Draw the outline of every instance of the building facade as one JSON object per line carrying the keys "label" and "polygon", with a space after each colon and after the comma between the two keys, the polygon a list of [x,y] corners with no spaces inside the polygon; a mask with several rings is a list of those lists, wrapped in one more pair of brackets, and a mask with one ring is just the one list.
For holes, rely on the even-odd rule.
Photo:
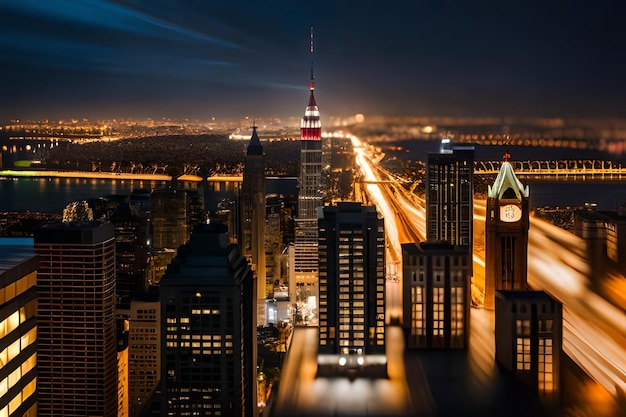
{"label": "building facade", "polygon": [[352,359],[358,360],[358,366],[367,363],[367,355],[385,355],[385,247],[383,219],[379,218],[375,207],[352,202],[341,202],[334,206],[324,207],[318,220],[319,236],[319,339],[318,362],[321,366],[329,361],[345,365]]}
{"label": "building facade", "polygon": [[474,146],[453,146],[449,139],[442,139],[439,153],[429,153],[427,165],[427,189],[426,196],[427,228],[426,233],[428,241],[445,241],[455,246],[467,246],[472,253],[473,237],[473,188]]}
{"label": "building facade", "polygon": [[37,305],[36,270],[38,266],[38,259],[34,252],[32,239],[0,238],[0,356],[2,365],[0,369],[0,416],[20,416],[33,417],[37,416]]}
{"label": "building facade", "polygon": [[40,260],[37,276],[38,297],[38,416],[116,416],[118,411],[117,363],[115,313],[115,238],[112,224],[95,221],[79,221],[75,222],[55,222],[46,224],[34,230],[34,246]]}
{"label": "building facade", "polygon": [[512,166],[508,161],[510,155],[505,155],[505,159],[502,163],[499,172],[493,185],[488,187],[488,194],[486,206],[485,235],[485,288],[484,307],[490,309],[494,309],[495,291],[502,290],[527,290],[527,264],[529,217],[529,191],[528,186],[524,187],[515,175]]}
{"label": "building facade", "polygon": [[469,324],[471,263],[468,248],[463,246],[453,246],[446,242],[422,242],[419,246],[411,243],[402,245],[403,279],[403,311],[406,346],[410,348],[467,348],[469,337]]}
{"label": "building facade", "polygon": [[562,342],[562,305],[551,297],[542,291],[498,291],[496,295],[495,310],[495,319],[496,361],[516,377],[532,389],[537,391],[540,399],[549,405],[554,405],[559,402],[560,382],[560,361]]}
{"label": "building facade", "polygon": [[256,126],[253,126],[253,132],[247,148],[242,184],[241,202],[242,208],[242,237],[240,246],[242,253],[251,265],[253,272],[256,276],[258,301],[257,302],[257,315],[258,325],[265,325],[265,301],[268,296],[266,288],[266,266],[265,243],[266,209],[265,180],[265,156],[257,133]]}
{"label": "building facade", "polygon": [[239,251],[238,246],[230,244],[226,225],[211,223],[197,227],[192,234],[189,244],[181,247],[163,279],[160,286],[162,343],[161,382],[162,393],[161,410],[163,416],[254,416],[256,412],[256,286],[249,264]]}
{"label": "building facade", "polygon": [[116,319],[117,353],[117,372],[118,370],[117,381],[118,392],[117,396],[118,408],[117,417],[129,417],[129,352],[128,335],[129,325],[128,320],[122,319]]}
{"label": "building facade", "polygon": [[266,287],[267,294],[273,294],[275,288],[281,285],[282,278],[281,261],[283,249],[284,249],[282,227],[282,213],[284,206],[284,198],[276,194],[266,195],[266,214],[265,245]]}
{"label": "building facade", "polygon": [[128,318],[128,342],[129,350],[128,354],[129,394],[129,416],[134,417],[139,416],[145,406],[149,401],[156,389],[161,377],[161,306],[158,290],[135,294],[130,301],[125,314]]}

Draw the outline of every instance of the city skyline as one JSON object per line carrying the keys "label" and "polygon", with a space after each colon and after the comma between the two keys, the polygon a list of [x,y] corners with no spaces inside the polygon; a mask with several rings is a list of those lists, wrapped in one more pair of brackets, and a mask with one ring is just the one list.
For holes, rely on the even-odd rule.
{"label": "city skyline", "polygon": [[[29,118],[185,117],[202,118],[234,116],[300,118],[312,58],[319,91],[325,97],[323,111],[326,117],[363,114],[408,115],[580,117],[626,117],[621,103],[626,91],[620,77],[626,68],[626,59],[617,52],[626,35],[618,23],[625,6],[603,1],[592,5],[531,2],[505,6],[495,1],[472,6],[455,0],[444,5],[395,2],[383,5],[368,0],[356,6],[322,0],[313,4],[281,2],[263,6],[250,1],[234,4],[197,2],[179,6],[161,0],[145,4],[137,1],[113,2],[98,0],[83,2],[45,1],[0,2],[5,22],[1,28],[0,58],[5,76],[0,88],[5,99],[0,107],[0,119]],[[309,52],[309,27],[315,27],[315,54]]]}

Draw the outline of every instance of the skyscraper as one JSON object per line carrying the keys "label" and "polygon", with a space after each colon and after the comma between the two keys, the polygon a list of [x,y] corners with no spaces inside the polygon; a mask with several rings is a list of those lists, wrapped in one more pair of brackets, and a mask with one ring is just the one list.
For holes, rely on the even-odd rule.
{"label": "skyscraper", "polygon": [[507,161],[511,156],[507,154],[501,165],[500,170],[493,185],[488,187],[485,227],[485,290],[484,307],[493,310],[495,299],[495,292],[499,290],[527,290],[527,262],[529,219],[529,191],[528,186],[524,187],[515,175],[512,165]]}
{"label": "skyscraper", "polygon": [[148,291],[134,294],[123,304],[117,304],[117,314],[127,319],[129,324],[128,334],[129,352],[128,370],[129,396],[129,416],[134,417],[138,416],[149,401],[157,386],[161,376],[161,328],[160,323],[161,317],[158,287],[153,287]]}
{"label": "skyscraper", "polygon": [[35,229],[34,236],[35,250],[40,260],[37,276],[39,302],[38,309],[38,416],[116,416],[118,411],[115,309],[115,240],[113,226],[109,223],[101,223],[97,221],[77,221],[73,222],[52,222]]}
{"label": "skyscraper", "polygon": [[471,256],[473,240],[473,192],[474,146],[453,146],[449,139],[442,139],[439,153],[429,153],[427,167],[427,191],[426,195],[427,215],[427,241],[445,241],[456,246],[469,246]]}
{"label": "skyscraper", "polygon": [[37,415],[37,396],[36,392],[37,378],[37,304],[36,271],[38,260],[33,249],[32,239],[1,238],[0,243],[0,344],[2,348],[2,360],[0,368],[0,416],[20,416],[33,417]]}
{"label": "skyscraper", "polygon": [[265,234],[266,215],[265,198],[265,156],[255,126],[253,126],[253,132],[247,149],[243,176],[241,201],[242,205],[242,238],[241,247],[242,253],[251,265],[257,280],[257,325],[265,325],[265,299],[267,298],[266,289]]}
{"label": "skyscraper", "polygon": [[[310,94],[308,106],[302,119],[300,132],[301,146],[300,174],[298,184],[298,214],[295,220],[295,241],[293,258],[294,262],[293,275],[290,279],[291,294],[295,299],[295,287],[300,286],[316,287],[318,267],[317,238],[317,225],[318,207],[323,206],[323,197],[321,189],[322,154],[320,114],[314,96],[314,84],[313,67],[311,66]],[[317,293],[316,288],[312,292]]]}
{"label": "skyscraper", "polygon": [[368,365],[367,355],[385,355],[385,248],[383,219],[379,218],[375,207],[353,202],[341,202],[334,206],[324,207],[321,211],[319,221],[319,289],[320,293],[319,306],[319,339],[318,362],[322,366],[326,364],[353,365]]}
{"label": "skyscraper", "polygon": [[254,416],[256,412],[256,284],[248,264],[236,245],[230,244],[226,226],[217,223],[199,225],[192,234],[189,244],[180,247],[177,255],[170,265],[161,283],[162,369],[161,377],[162,391],[161,413],[165,416]]}

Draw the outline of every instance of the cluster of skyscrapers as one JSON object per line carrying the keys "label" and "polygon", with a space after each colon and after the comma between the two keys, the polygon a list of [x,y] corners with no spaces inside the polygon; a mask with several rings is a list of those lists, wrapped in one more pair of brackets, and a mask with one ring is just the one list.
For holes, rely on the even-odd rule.
{"label": "cluster of skyscrapers", "polygon": [[[269,293],[266,281],[266,229],[276,229],[276,221],[268,222],[263,149],[255,128],[246,155],[237,227],[230,231],[223,223],[202,223],[201,199],[195,191],[173,188],[134,193],[124,201],[113,198],[70,204],[64,213],[64,220],[38,227],[33,239],[5,241],[1,253],[3,330],[0,341],[4,347],[0,372],[4,374],[0,387],[0,415],[126,416],[153,415],[252,416],[257,414],[257,369],[256,346],[257,324],[265,323],[265,303]],[[296,269],[310,274],[308,285],[317,284],[317,211],[322,205],[321,182],[321,128],[311,80],[311,96],[302,125],[302,165],[295,245],[299,254]],[[362,347],[366,331],[357,333]],[[278,217],[278,210],[272,209],[269,217]],[[367,326],[361,313],[361,328]],[[276,259],[269,262],[277,270]]]}
{"label": "cluster of skyscrapers", "polygon": [[[69,207],[66,221],[44,225],[36,230],[33,243],[23,242],[0,248],[0,416],[122,416],[157,415],[180,416],[257,416],[257,326],[266,324],[266,300],[272,296],[267,279],[268,265],[276,266],[276,258],[268,259],[267,234],[276,228],[265,191],[265,155],[255,126],[245,158],[237,233],[220,223],[205,223],[199,214],[200,198],[189,190],[154,190],[149,197],[136,195],[133,203],[97,207],[111,222],[93,221],[93,214],[80,205]],[[292,301],[307,295],[318,329],[318,373],[336,375],[347,369],[373,370],[375,375],[386,375],[386,265],[385,226],[375,207],[349,201],[325,206],[322,190],[322,134],[312,75],[309,102],[301,123],[301,156],[295,240],[288,250],[289,296]],[[474,148],[444,141],[439,152],[428,154],[426,196],[427,241],[402,244],[402,324],[408,349],[467,349],[469,341],[473,272]],[[488,194],[485,221],[485,255],[484,308],[495,310],[496,360],[548,398],[558,393],[562,306],[543,292],[530,291],[526,282],[529,218],[528,191],[517,178],[506,157]],[[119,303],[116,297],[157,283],[161,285]]]}

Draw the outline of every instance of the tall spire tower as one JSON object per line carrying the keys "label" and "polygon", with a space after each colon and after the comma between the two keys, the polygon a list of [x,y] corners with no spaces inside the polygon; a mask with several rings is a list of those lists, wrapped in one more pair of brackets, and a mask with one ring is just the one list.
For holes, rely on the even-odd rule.
{"label": "tall spire tower", "polygon": [[[311,63],[311,78],[309,86],[310,92],[309,102],[301,122],[300,139],[301,137],[301,168],[299,182],[299,204],[298,217],[302,219],[313,219],[317,220],[317,207],[323,205],[321,189],[321,126],[319,110],[316,103],[314,95],[315,85],[314,86],[313,60]],[[313,40],[313,28],[311,28],[310,49],[311,55],[314,51]]]}
{"label": "tall spire tower", "polygon": [[252,127],[253,131],[246,153],[242,189],[242,234],[241,251],[252,266],[257,285],[257,315],[258,325],[265,325],[266,274],[265,247],[264,243],[265,235],[266,208],[265,203],[265,155],[256,130],[257,127],[255,123]]}
{"label": "tall spire tower", "polygon": [[[314,91],[315,90],[313,68],[313,61],[311,61],[311,77],[309,86],[310,92],[309,101],[301,122],[300,138],[301,142],[301,155],[300,174],[298,184],[298,215],[296,219],[295,230],[296,234],[293,267],[290,278],[292,296],[299,300],[305,301],[311,297],[317,297],[317,283],[318,261],[317,208],[323,206],[323,197],[321,189],[322,151],[320,114],[315,100]],[[314,53],[313,34],[313,28],[310,29],[310,54]],[[294,294],[297,287],[300,294]]]}

